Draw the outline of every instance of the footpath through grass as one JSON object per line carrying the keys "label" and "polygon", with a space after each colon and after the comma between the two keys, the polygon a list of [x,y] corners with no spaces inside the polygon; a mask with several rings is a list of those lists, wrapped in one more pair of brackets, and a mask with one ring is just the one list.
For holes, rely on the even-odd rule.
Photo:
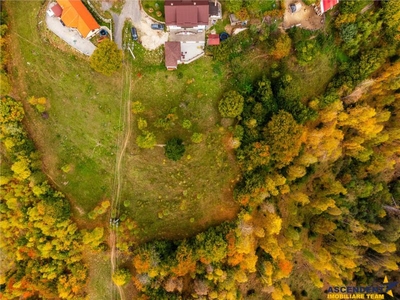
{"label": "footpath through grass", "polygon": [[[182,66],[175,72],[168,72],[163,65],[163,50],[145,51],[139,44],[135,44],[136,60],[132,61],[134,87],[131,101],[141,101],[146,108],[142,115],[133,117],[132,128],[133,132],[123,161],[122,174],[122,199],[125,203],[124,213],[139,223],[142,240],[156,238],[177,238],[198,232],[209,226],[235,217],[237,206],[233,201],[231,189],[237,176],[237,169],[225,146],[228,132],[217,124],[220,120],[217,110],[217,103],[226,86],[223,67],[216,70],[211,58],[203,58],[189,65]],[[6,4],[11,14],[13,46],[13,77],[16,84],[15,96],[23,101],[27,112],[26,125],[42,156],[44,169],[58,189],[67,195],[74,205],[77,218],[86,219],[86,214],[102,200],[111,197],[118,140],[122,127],[120,123],[121,103],[123,89],[122,70],[109,78],[90,70],[88,59],[66,46],[49,32],[44,35],[38,34],[46,31],[44,19],[45,11],[37,1],[11,1]],[[177,136],[184,140],[187,151],[181,161],[175,162],[165,159],[163,147],[147,150],[139,149],[134,142],[138,133],[137,120],[140,116],[148,121],[148,130],[156,133],[158,144],[164,144],[169,138]],[[47,109],[50,118],[45,119],[26,102],[30,96],[47,97]],[[156,121],[165,117],[172,112],[177,118],[168,130],[155,127]],[[203,134],[203,143],[193,144],[190,138],[194,132]],[[192,124],[191,129],[183,129],[182,120],[189,120]],[[128,53],[124,60],[128,62],[130,58]],[[55,49],[54,44],[64,50]]]}
{"label": "footpath through grass", "polygon": [[[136,58],[132,63],[135,74],[133,93],[133,101],[140,101],[145,108],[144,112],[134,116],[132,124],[132,134],[123,164],[123,189],[121,199],[125,205],[124,210],[126,215],[134,216],[140,227],[140,237],[145,240],[153,238],[180,238],[189,236],[210,226],[235,217],[238,207],[233,201],[232,192],[238,172],[235,162],[225,145],[229,132],[219,125],[220,119],[216,105],[227,87],[226,76],[223,68],[217,68],[211,58],[204,57],[188,65],[180,65],[177,71],[172,72],[166,71],[163,61],[163,51],[159,50],[148,52],[136,43],[134,49]],[[183,139],[187,151],[178,163],[165,158],[163,145],[170,139],[175,137]],[[159,146],[152,149],[141,149],[136,146],[135,139],[141,132],[137,123],[140,118],[146,120],[147,126],[144,130],[155,133]],[[201,133],[204,140],[197,145],[191,141],[192,133]],[[183,128],[184,120],[191,122],[191,128]],[[166,126],[162,128],[156,124],[169,119]]]}

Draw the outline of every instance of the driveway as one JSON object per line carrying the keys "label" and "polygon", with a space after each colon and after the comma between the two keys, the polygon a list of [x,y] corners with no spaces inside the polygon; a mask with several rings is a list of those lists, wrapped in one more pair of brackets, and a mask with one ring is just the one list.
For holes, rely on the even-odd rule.
{"label": "driveway", "polygon": [[[284,29],[290,28],[294,26],[300,26],[306,29],[313,30],[320,29],[323,25],[323,16],[318,16],[314,10],[312,6],[305,5],[302,1],[298,0],[289,0],[285,1],[286,9],[285,8],[284,20],[282,24]],[[297,2],[301,3],[302,7],[299,11],[292,13],[289,7],[290,3],[295,3]]]}
{"label": "driveway", "polygon": [[90,57],[96,48],[90,41],[81,37],[79,33],[75,30],[62,25],[59,19],[55,17],[51,17],[46,14],[46,23],[49,30],[51,31],[71,46],[80,52]]}
{"label": "driveway", "polygon": [[[152,30],[150,26],[154,23],[141,8],[139,0],[126,0],[123,8],[120,15],[119,15],[111,11],[113,17],[114,25],[114,40],[120,49],[122,49],[122,33],[124,22],[128,19],[132,22],[133,26],[137,28],[140,41],[143,47],[149,50],[153,50],[164,44],[168,39],[168,33],[161,31]],[[102,8],[106,10],[110,8],[107,4],[103,4]]]}

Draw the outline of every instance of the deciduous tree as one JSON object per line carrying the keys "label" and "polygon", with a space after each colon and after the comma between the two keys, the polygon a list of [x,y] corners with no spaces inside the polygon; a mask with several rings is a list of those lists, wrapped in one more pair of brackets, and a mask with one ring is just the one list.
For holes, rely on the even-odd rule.
{"label": "deciduous tree", "polygon": [[101,42],[90,58],[90,64],[93,69],[99,72],[108,76],[112,75],[116,71],[121,67],[122,63],[122,52],[114,42],[108,39]]}
{"label": "deciduous tree", "polygon": [[244,98],[238,92],[234,91],[228,91],[223,97],[220,101],[218,107],[222,117],[230,118],[234,118],[238,116],[242,113],[244,104]]}

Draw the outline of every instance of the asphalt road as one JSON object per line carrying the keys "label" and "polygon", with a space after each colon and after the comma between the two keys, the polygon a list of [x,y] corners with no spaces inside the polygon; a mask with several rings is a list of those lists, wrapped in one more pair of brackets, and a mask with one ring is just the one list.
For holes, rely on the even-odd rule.
{"label": "asphalt road", "polygon": [[114,23],[114,40],[120,49],[122,49],[122,30],[126,19],[131,19],[132,23],[136,26],[140,25],[141,19],[141,12],[140,7],[139,0],[126,0],[124,6],[120,15],[112,12],[112,15]]}

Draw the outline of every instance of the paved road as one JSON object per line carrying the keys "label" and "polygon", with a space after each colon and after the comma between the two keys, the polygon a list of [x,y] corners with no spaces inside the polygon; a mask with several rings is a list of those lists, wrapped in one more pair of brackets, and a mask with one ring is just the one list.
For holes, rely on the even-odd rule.
{"label": "paved road", "polygon": [[126,19],[131,19],[135,26],[140,24],[141,18],[141,12],[140,7],[139,0],[126,0],[124,6],[120,15],[117,14],[112,11],[112,15],[114,23],[114,40],[117,45],[122,49],[122,30]]}
{"label": "paved road", "polygon": [[140,7],[140,0],[126,0],[125,4],[120,15],[112,12],[112,15],[114,23],[114,40],[120,49],[122,49],[122,32],[125,20],[129,18],[138,31],[139,39],[143,46],[144,47],[149,50],[153,50],[164,44],[168,39],[168,33],[161,31],[151,30],[151,24],[154,23]]}

